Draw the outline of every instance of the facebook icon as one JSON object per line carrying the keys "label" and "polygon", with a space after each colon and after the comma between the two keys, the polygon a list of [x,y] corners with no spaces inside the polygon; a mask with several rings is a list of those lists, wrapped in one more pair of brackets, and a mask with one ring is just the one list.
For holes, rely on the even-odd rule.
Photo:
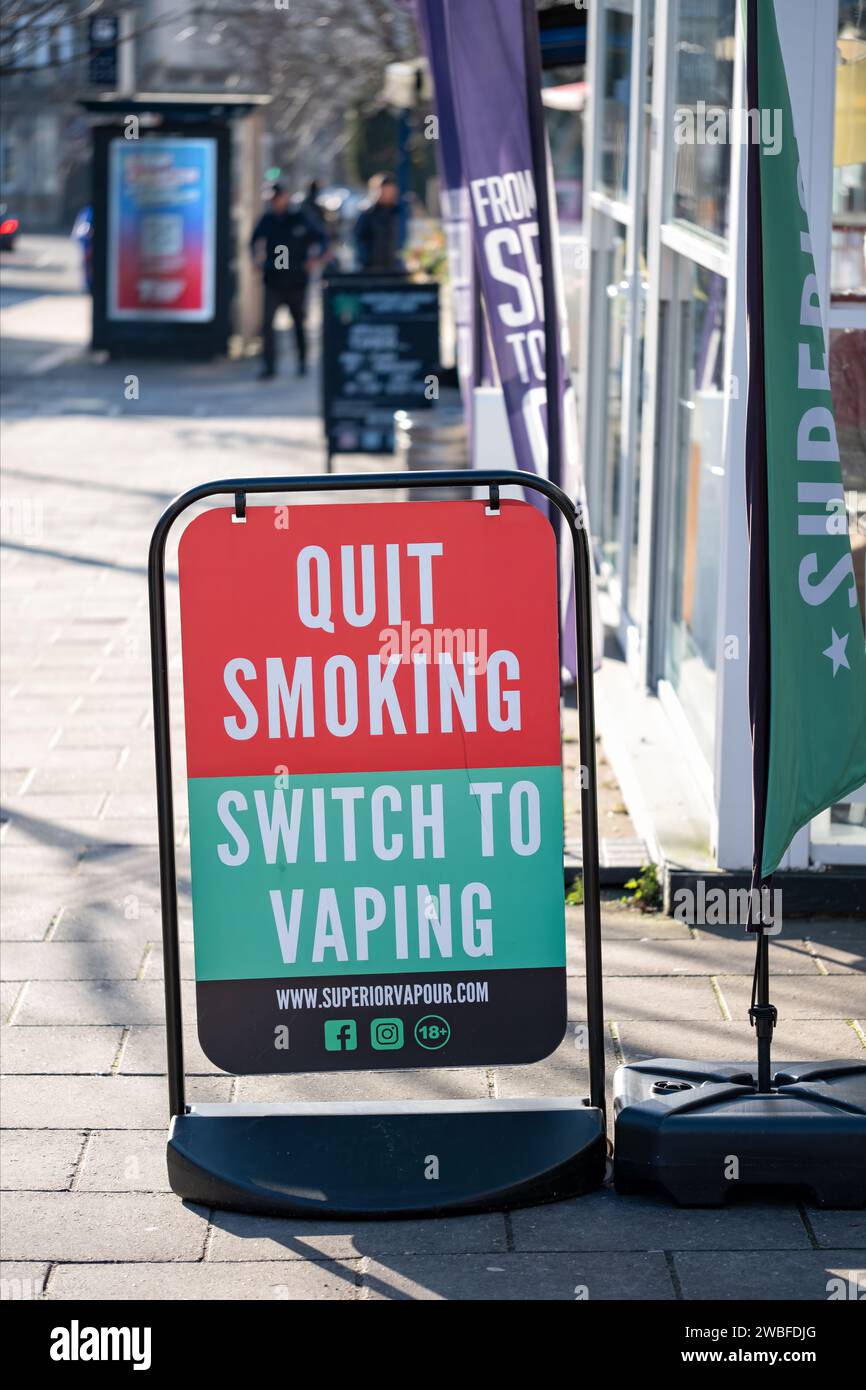
{"label": "facebook icon", "polygon": [[354,1020],[327,1020],[324,1026],[326,1051],[351,1051],[357,1049],[357,1028]]}

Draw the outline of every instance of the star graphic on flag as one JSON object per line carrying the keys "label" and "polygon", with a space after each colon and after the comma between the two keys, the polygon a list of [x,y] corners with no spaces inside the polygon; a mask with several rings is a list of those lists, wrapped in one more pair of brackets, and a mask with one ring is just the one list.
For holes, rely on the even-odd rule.
{"label": "star graphic on flag", "polygon": [[833,661],[833,676],[835,677],[840,666],[850,670],[849,663],[846,654],[846,645],[850,634],[838,635],[833,627],[831,628],[832,640],[830,646],[821,653]]}

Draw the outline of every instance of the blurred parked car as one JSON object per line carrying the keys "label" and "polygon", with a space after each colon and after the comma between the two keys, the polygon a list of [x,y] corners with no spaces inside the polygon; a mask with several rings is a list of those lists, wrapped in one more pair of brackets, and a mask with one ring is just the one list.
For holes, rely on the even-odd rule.
{"label": "blurred parked car", "polygon": [[20,226],[19,220],[10,214],[6,204],[0,204],[0,251],[6,250],[13,251]]}

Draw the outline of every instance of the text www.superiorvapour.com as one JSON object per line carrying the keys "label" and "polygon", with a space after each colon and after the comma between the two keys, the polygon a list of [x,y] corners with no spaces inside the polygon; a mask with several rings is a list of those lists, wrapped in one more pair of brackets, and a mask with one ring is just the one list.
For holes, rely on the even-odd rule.
{"label": "text www.superiorvapour.com", "polygon": [[282,988],[275,990],[279,1009],[343,1009],[350,1005],[355,1008],[372,1008],[440,1004],[485,1004],[489,1002],[489,982],[484,980],[458,982],[454,987],[450,982],[413,983],[369,986],[345,986]]}

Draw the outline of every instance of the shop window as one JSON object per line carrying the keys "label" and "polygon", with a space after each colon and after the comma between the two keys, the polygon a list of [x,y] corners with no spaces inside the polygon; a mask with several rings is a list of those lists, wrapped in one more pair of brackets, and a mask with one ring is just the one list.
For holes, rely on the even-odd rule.
{"label": "shop window", "polygon": [[[628,540],[630,552],[628,570],[628,612],[634,617],[638,610],[639,555],[641,482],[642,438],[642,399],[638,404],[631,481],[631,534]],[[641,289],[636,330],[639,340],[638,347],[637,382],[643,391],[644,373],[646,306],[648,283],[645,277],[646,269],[642,261],[641,266]]]}
{"label": "shop window", "polygon": [[567,362],[572,371],[577,372],[582,304],[585,291],[587,254],[583,228],[584,200],[584,117],[588,88],[584,65],[556,68],[543,72],[542,99],[545,110],[545,122],[551,154],[557,210],[561,273],[567,325]]}
{"label": "shop window", "polygon": [[681,0],[677,10],[674,125],[671,135],[674,149],[672,217],[684,220],[723,238],[728,234],[731,152],[730,135],[735,53],[735,0]]}
{"label": "shop window", "polygon": [[623,478],[622,441],[623,415],[623,375],[629,300],[629,286],[625,276],[625,238],[617,224],[611,249],[600,254],[599,264],[604,267],[603,315],[605,366],[603,408],[603,471],[601,483],[600,549],[603,572],[608,576],[621,573],[621,526]]}
{"label": "shop window", "polygon": [[629,137],[631,52],[632,48],[632,19],[630,15],[608,8],[604,17],[604,45],[601,100],[599,104],[600,125],[599,148],[599,187],[611,197],[621,201],[626,200],[628,173],[627,161]]}
{"label": "shop window", "polygon": [[692,262],[680,258],[676,274],[678,311],[675,379],[676,387],[673,463],[669,509],[664,676],[677,690],[682,706],[709,761],[714,748],[717,612],[724,463],[723,448],[724,379],[723,375],[726,279]]}
{"label": "shop window", "polygon": [[584,138],[584,120],[587,92],[584,67],[568,69],[557,69],[543,74],[542,99],[545,110],[545,122],[550,149],[560,230],[568,232],[580,230],[583,219]]}
{"label": "shop window", "polygon": [[866,301],[866,21],[862,0],[841,0],[837,49],[831,262],[831,293],[835,302]]}
{"label": "shop window", "polygon": [[845,492],[858,595],[862,615],[866,624],[866,329],[834,329],[830,335],[829,369],[841,463],[843,487]]}

